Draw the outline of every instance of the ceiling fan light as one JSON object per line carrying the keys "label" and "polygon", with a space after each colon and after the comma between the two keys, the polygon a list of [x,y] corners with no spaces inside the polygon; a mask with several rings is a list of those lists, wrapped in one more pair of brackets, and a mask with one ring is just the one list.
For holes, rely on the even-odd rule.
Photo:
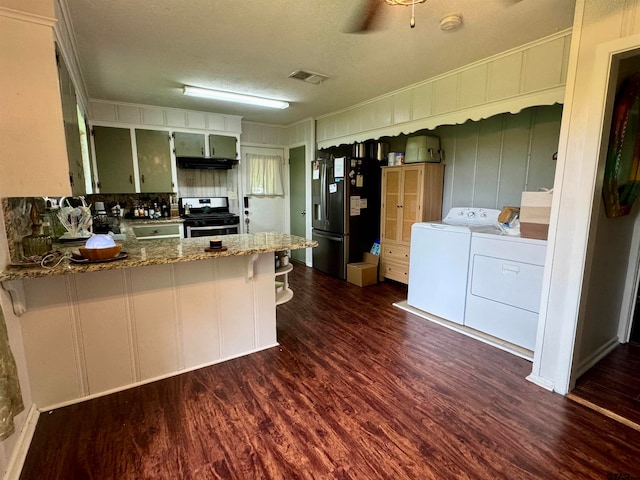
{"label": "ceiling fan light", "polygon": [[440,22],[440,26],[441,30],[446,31],[450,31],[455,30],[461,27],[462,23],[462,15],[456,13],[452,14],[448,14],[441,18]]}
{"label": "ceiling fan light", "polygon": [[289,108],[289,102],[265,98],[230,92],[203,88],[190,86],[184,86],[183,93],[184,95],[204,98],[208,98],[235,103],[239,103],[281,109]]}

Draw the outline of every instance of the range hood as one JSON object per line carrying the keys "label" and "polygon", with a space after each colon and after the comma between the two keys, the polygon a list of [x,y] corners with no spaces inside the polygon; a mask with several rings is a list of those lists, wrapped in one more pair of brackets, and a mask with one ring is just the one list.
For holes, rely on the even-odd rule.
{"label": "range hood", "polygon": [[178,167],[186,169],[213,169],[217,170],[226,169],[231,169],[235,165],[239,163],[237,159],[214,157],[191,157],[181,156],[176,158]]}

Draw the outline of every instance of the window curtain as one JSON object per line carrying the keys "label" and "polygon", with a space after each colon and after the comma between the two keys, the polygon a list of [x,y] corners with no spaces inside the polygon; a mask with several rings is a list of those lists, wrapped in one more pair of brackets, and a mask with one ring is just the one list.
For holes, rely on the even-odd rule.
{"label": "window curtain", "polygon": [[14,417],[24,409],[15,361],[9,345],[9,340],[2,308],[0,306],[0,441],[4,440],[14,433]]}
{"label": "window curtain", "polygon": [[266,196],[283,196],[284,194],[281,169],[283,161],[281,156],[247,154],[249,185],[249,192],[251,195]]}

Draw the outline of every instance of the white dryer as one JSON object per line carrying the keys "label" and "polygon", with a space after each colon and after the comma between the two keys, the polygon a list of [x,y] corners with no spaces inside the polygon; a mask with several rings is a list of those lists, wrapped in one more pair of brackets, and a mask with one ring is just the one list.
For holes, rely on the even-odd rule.
{"label": "white dryer", "polygon": [[408,305],[449,321],[460,324],[464,323],[471,235],[472,229],[480,227],[499,230],[497,218],[501,210],[464,207],[456,207],[451,209],[445,218],[440,222],[415,223],[412,228],[408,292]]}
{"label": "white dryer", "polygon": [[466,301],[464,325],[533,351],[535,346],[547,241],[502,235],[497,235],[493,232],[473,231],[471,239],[468,286]]}

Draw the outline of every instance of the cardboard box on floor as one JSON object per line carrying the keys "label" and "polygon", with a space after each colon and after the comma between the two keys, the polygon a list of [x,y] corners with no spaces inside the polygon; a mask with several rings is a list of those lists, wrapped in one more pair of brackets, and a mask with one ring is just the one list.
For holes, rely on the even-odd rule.
{"label": "cardboard box on floor", "polygon": [[361,287],[377,283],[378,275],[378,270],[379,256],[366,252],[363,254],[363,262],[353,263],[347,264],[347,281]]}

